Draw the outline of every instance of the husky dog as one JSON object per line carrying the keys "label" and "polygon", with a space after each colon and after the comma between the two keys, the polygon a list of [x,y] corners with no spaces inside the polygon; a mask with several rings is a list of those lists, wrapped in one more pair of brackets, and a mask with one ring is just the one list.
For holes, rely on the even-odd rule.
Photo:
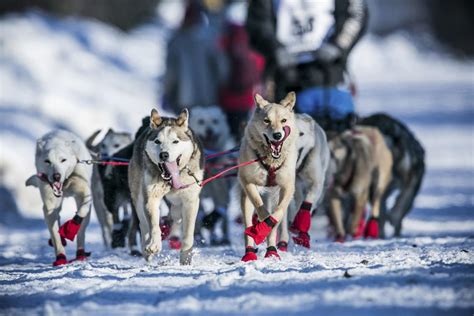
{"label": "husky dog", "polygon": [[[391,180],[392,160],[391,152],[386,145],[382,134],[375,128],[363,126],[356,126],[352,130],[348,130],[330,139],[329,144],[332,158],[330,168],[331,184],[327,194],[331,218],[336,230],[336,241],[342,242],[345,238],[346,232],[343,216],[343,201],[349,199],[349,214],[352,219],[349,225],[349,232],[356,238],[364,234],[366,238],[379,238],[379,220],[381,199]],[[371,205],[371,215],[364,229],[365,219],[363,215],[368,200]]]}
{"label": "husky dog", "polygon": [[[201,204],[200,208],[203,212],[198,215],[198,220],[196,224],[196,241],[206,242],[201,235],[201,230],[206,229],[210,231],[210,245],[220,245],[229,244],[228,225],[228,218],[227,211],[230,201],[230,196],[229,192],[234,181],[227,178],[217,181],[208,183],[203,189],[201,195]],[[217,106],[201,107],[200,106],[191,108],[189,125],[194,132],[199,138],[205,149],[215,152],[225,151],[235,147],[235,143],[232,138],[226,116],[222,109]],[[206,177],[216,173],[222,169],[229,160],[229,157],[221,157],[210,160],[206,168]],[[222,238],[217,234],[219,230],[222,232]],[[209,205],[209,210],[205,210],[207,205]]]}
{"label": "husky dog", "polygon": [[[325,133],[321,127],[307,114],[296,114],[296,122],[299,132],[299,136],[296,142],[298,156],[296,166],[296,181],[295,202],[290,204],[290,208],[287,216],[283,217],[281,228],[280,240],[277,246],[279,250],[286,252],[289,238],[288,231],[288,218],[295,218],[289,230],[298,235],[292,238],[296,244],[309,248],[310,246],[310,237],[308,233],[311,226],[311,213],[314,208],[318,206],[321,201],[325,185],[325,180],[330,158],[330,153]],[[297,214],[294,207],[300,205]]]}
{"label": "husky dog", "polygon": [[141,231],[143,255],[148,262],[162,249],[159,206],[161,201],[164,197],[171,205],[170,213],[175,221],[182,220],[183,237],[180,258],[180,264],[190,264],[192,259],[192,251],[195,223],[199,205],[199,195],[202,187],[197,183],[203,179],[204,171],[204,158],[200,142],[188,126],[189,115],[187,109],[183,110],[176,119],[162,117],[153,108],[150,118],[150,127],[136,139],[129,167],[129,184],[131,191],[132,200],[138,216]]}
{"label": "husky dog", "polygon": [[[90,160],[91,156],[85,145],[79,137],[70,132],[57,130],[46,134],[37,140],[35,160],[37,174],[29,178],[26,182],[27,186],[32,185],[38,187],[43,201],[43,209],[45,220],[51,236],[50,245],[54,247],[57,259],[52,264],[56,266],[68,263],[65,253],[66,238],[73,241],[77,234],[77,245],[76,260],[86,260],[90,253],[85,252],[85,231],[89,221],[92,200],[90,187],[92,172],[92,166],[79,162],[83,160]],[[66,221],[61,227],[59,221],[59,215],[64,197],[74,196],[78,209],[73,219]]]}
{"label": "husky dog", "polygon": [[[283,218],[293,196],[295,188],[295,173],[297,157],[296,142],[299,134],[293,109],[296,101],[296,96],[294,92],[290,92],[280,103],[270,103],[259,95],[255,94],[256,109],[245,130],[240,150],[240,162],[255,161],[256,162],[239,169],[238,177],[242,188],[241,203],[244,221],[246,227],[245,236],[246,252],[242,259],[243,262],[257,260],[256,250],[254,244],[260,244],[267,238],[268,247],[265,257],[279,257],[276,247],[276,239],[277,225]],[[256,209],[259,221],[253,224],[252,216]],[[267,193],[266,204],[262,198],[261,193]]]}
{"label": "husky dog", "polygon": [[[111,210],[106,207],[104,196],[104,190],[102,178],[111,178],[113,166],[101,166],[93,165],[92,184],[93,203],[102,231],[103,240],[106,247],[115,247],[125,242],[119,240],[124,239],[125,233],[122,226],[127,226],[119,222],[118,217],[118,211],[114,217]],[[131,143],[132,139],[130,134],[125,132],[116,132],[112,129],[108,129],[107,133],[99,143],[95,145],[94,144],[102,130],[97,131],[90,136],[86,142],[87,147],[95,159],[108,159],[115,155],[113,154]],[[123,203],[124,213],[128,206],[129,200],[125,203]]]}
{"label": "husky dog", "polygon": [[[420,188],[422,181],[425,169],[424,157],[425,153],[421,144],[404,124],[394,118],[382,113],[378,113],[359,120],[359,124],[377,127],[383,134],[386,142],[392,153],[394,164],[392,169],[393,173],[393,179],[382,199],[381,210],[381,234],[383,234],[384,216],[387,212],[388,219],[395,229],[394,236],[401,236],[402,221],[411,209],[415,198]],[[395,190],[400,190],[396,197],[395,203],[391,209],[387,211],[387,199]]]}

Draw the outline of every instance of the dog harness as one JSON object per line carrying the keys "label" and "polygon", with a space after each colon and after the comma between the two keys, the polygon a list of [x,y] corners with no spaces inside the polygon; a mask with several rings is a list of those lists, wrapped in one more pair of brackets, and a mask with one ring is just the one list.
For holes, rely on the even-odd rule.
{"label": "dog harness", "polygon": [[[277,186],[276,179],[276,172],[283,166],[283,162],[279,167],[274,167],[265,163],[264,161],[265,157],[261,157],[256,151],[255,153],[261,165],[266,169],[268,174],[267,175],[266,187],[270,187]],[[285,135],[281,141],[279,143],[283,143],[290,134],[291,130],[289,126],[284,126],[283,129],[285,133]]]}
{"label": "dog harness", "polygon": [[277,167],[273,167],[263,162],[263,158],[256,154],[259,159],[260,164],[266,169],[268,174],[267,175],[266,187],[272,187],[277,185],[276,180],[276,172],[281,168],[283,164]]}

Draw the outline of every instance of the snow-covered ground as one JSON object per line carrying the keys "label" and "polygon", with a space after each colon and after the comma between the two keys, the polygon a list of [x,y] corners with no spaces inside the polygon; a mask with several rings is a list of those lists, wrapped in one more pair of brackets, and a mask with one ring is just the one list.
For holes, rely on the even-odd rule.
{"label": "snow-covered ground", "polygon": [[[159,100],[159,78],[162,72],[166,32],[156,26],[145,26],[127,34],[97,22],[73,19],[59,20],[36,12],[22,16],[10,16],[0,20],[0,219],[0,314],[102,314],[188,314],[357,315],[379,314],[392,315],[473,315],[474,306],[474,67],[472,62],[458,62],[438,53],[419,52],[405,36],[395,35],[382,40],[367,36],[358,46],[350,62],[359,84],[358,110],[363,114],[384,110],[407,122],[427,149],[427,173],[414,209],[404,223],[404,238],[336,244],[325,240],[325,218],[316,216],[311,251],[290,247],[290,252],[282,255],[282,261],[262,260],[247,264],[238,262],[243,252],[242,229],[236,225],[232,226],[233,247],[198,249],[192,267],[178,266],[178,253],[167,249],[149,265],[141,259],[128,257],[126,251],[104,251],[97,222],[93,221],[88,231],[88,247],[94,254],[88,262],[52,268],[53,252],[47,245],[48,233],[42,219],[41,205],[37,191],[23,186],[25,178],[34,173],[34,140],[52,128],[69,128],[84,138],[99,128],[107,127],[134,132],[141,120]],[[73,203],[66,203],[63,218],[73,215]],[[73,257],[74,247],[69,246],[68,256]]]}

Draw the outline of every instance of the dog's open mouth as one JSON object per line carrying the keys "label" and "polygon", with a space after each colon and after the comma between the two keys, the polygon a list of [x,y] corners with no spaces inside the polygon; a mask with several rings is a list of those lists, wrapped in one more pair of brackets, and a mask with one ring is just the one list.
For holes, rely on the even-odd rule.
{"label": "dog's open mouth", "polygon": [[267,135],[264,134],[265,139],[271,150],[271,154],[274,159],[279,159],[281,155],[281,151],[283,143],[283,139],[282,141],[270,141],[270,140]]}
{"label": "dog's open mouth", "polygon": [[265,139],[271,150],[271,156],[275,159],[279,159],[281,156],[281,152],[283,145],[284,142],[289,135],[291,131],[290,127],[288,126],[284,126],[283,129],[285,134],[283,138],[281,140],[277,141],[271,141],[267,135],[263,134]]}
{"label": "dog's open mouth", "polygon": [[63,183],[58,181],[54,181],[56,182],[50,182],[50,185],[53,190],[53,194],[57,197],[61,197],[63,194]]}
{"label": "dog's open mouth", "polygon": [[179,167],[180,163],[181,155],[176,159],[177,160],[172,162],[168,161],[159,163],[158,165],[160,169],[163,180],[172,182],[171,183],[172,187],[176,189],[181,187],[182,185],[179,174]]}

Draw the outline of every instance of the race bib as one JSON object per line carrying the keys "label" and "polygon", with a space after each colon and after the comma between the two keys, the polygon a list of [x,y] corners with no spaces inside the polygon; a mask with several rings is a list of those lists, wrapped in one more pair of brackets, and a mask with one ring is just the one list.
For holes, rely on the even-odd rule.
{"label": "race bib", "polygon": [[328,36],[332,30],[335,22],[334,17],[334,0],[281,0],[277,14],[277,39],[287,48],[289,52],[296,54],[313,51],[319,48],[323,42]]}

